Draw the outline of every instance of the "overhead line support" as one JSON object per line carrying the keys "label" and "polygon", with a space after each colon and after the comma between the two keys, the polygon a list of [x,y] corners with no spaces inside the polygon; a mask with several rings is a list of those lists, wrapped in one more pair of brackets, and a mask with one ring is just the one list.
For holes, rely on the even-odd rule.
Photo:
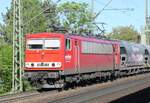
{"label": "overhead line support", "polygon": [[23,70],[22,66],[23,68],[22,61],[22,37],[21,22],[21,0],[13,0],[13,64],[12,79],[12,92],[19,92],[23,90],[22,79],[22,68]]}

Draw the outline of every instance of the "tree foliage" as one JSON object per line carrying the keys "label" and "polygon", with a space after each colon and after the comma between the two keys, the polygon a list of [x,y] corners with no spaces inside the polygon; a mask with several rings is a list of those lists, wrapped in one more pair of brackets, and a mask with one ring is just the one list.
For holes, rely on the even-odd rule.
{"label": "tree foliage", "polygon": [[0,33],[2,33],[4,37],[5,42],[7,42],[11,44],[12,42],[13,35],[12,37],[13,30],[12,27],[13,29],[13,12],[12,8],[13,10],[12,5],[9,10],[7,7],[7,11],[6,14],[2,14],[3,20],[4,23],[1,23],[0,26]]}
{"label": "tree foliage", "polygon": [[5,45],[1,45],[0,48],[0,78],[2,83],[0,83],[0,94],[6,92],[10,91],[11,89],[11,83],[12,73],[11,75],[12,69],[12,46],[7,44],[3,44]]}
{"label": "tree foliage", "polygon": [[23,5],[22,10],[22,18],[23,22],[22,20],[23,29],[24,33],[23,34],[29,33],[33,33],[42,32],[46,30],[46,20],[43,14],[42,14],[36,18],[35,19],[31,19],[33,18],[42,12],[44,10],[41,8],[41,4],[39,0],[22,0],[22,7]]}
{"label": "tree foliage", "polygon": [[41,2],[42,8],[42,9],[47,11],[44,12],[44,16],[46,20],[46,31],[49,32],[53,32],[54,31],[53,28],[50,28],[55,25],[56,27],[56,25],[60,25],[60,21],[58,15],[57,6],[58,5],[54,3],[50,0],[47,1],[47,0],[43,2]]}
{"label": "tree foliage", "polygon": [[91,18],[92,20],[93,15],[90,11],[88,7],[89,7],[88,4],[84,3],[71,2],[67,2],[62,4],[58,7],[58,11],[63,14],[59,17],[61,17],[60,21],[61,19],[61,24],[66,28],[71,30],[72,31],[79,33],[79,32],[88,30],[92,28],[92,25],[90,24],[91,22]]}
{"label": "tree foliage", "polygon": [[[46,30],[46,20],[44,16],[44,14],[42,14],[35,19],[34,20],[30,20],[33,18],[38,14],[42,12],[44,10],[41,7],[42,5],[40,1],[38,0],[22,0],[22,4],[20,5],[23,5],[21,11],[21,15],[23,31],[23,34],[29,33],[33,33],[42,32]],[[4,35],[5,41],[11,44],[12,44],[13,27],[13,6],[12,3],[10,8],[7,8],[7,10],[6,14],[2,14],[3,16],[3,22],[5,23],[0,24],[0,32],[4,33]]]}
{"label": "tree foliage", "polygon": [[136,42],[139,34],[134,28],[132,25],[130,26],[121,26],[114,28],[113,29],[111,33],[109,35],[110,38],[115,39],[129,41]]}

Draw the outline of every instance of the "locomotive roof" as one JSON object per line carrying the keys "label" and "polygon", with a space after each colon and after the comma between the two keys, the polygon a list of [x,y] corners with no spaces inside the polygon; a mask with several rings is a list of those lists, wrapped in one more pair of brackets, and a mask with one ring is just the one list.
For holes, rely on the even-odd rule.
{"label": "locomotive roof", "polygon": [[26,38],[47,38],[53,36],[59,36],[59,37],[63,35],[60,33],[52,33],[44,32],[42,33],[28,34],[27,33]]}
{"label": "locomotive roof", "polygon": [[120,41],[114,40],[100,39],[95,37],[89,36],[82,36],[75,34],[69,34],[55,33],[50,33],[46,32],[44,33],[40,33],[32,34],[28,34],[27,33],[26,38],[44,38],[53,37],[51,36],[56,37],[64,37],[68,38],[66,37],[70,38],[83,40],[87,41],[91,41],[92,43],[92,41],[97,42],[107,43],[112,44],[118,44],[119,42]]}

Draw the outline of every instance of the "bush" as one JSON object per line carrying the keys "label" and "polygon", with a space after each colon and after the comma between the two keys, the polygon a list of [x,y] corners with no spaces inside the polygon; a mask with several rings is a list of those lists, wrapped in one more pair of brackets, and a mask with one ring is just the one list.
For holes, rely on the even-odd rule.
{"label": "bush", "polygon": [[12,86],[11,87],[12,75],[12,52],[13,54],[12,50],[12,46],[7,44],[3,44],[5,45],[0,46],[0,81],[1,79],[0,86],[0,94],[5,93],[10,91]]}

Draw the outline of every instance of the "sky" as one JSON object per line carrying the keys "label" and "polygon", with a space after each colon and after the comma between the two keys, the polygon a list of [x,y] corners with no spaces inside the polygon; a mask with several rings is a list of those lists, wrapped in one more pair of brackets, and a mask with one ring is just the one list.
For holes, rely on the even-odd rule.
{"label": "sky", "polygon": [[2,22],[2,17],[1,13],[5,13],[7,11],[7,7],[10,7],[11,0],[0,0],[0,22]]}
{"label": "sky", "polygon": [[[142,26],[144,25],[145,19],[145,0],[112,0],[112,2],[108,5],[106,9],[110,9],[115,8],[119,9],[128,8],[134,8],[134,11],[125,11],[127,12],[119,11],[105,10],[96,18],[95,22],[105,22],[106,24],[105,26],[106,32],[110,32],[112,29],[113,28],[119,26],[127,26],[132,25],[134,26],[136,30],[141,31]],[[97,13],[101,10],[103,9],[103,7],[111,0],[94,0],[94,12]],[[2,24],[2,18],[1,13],[5,13],[7,7],[10,7],[11,0],[0,0],[0,21]],[[61,0],[61,2],[71,1],[78,2],[85,2],[89,4],[89,8],[91,8],[91,1],[93,0]],[[53,0],[54,2],[57,0]],[[150,2],[149,3],[150,5]]]}

